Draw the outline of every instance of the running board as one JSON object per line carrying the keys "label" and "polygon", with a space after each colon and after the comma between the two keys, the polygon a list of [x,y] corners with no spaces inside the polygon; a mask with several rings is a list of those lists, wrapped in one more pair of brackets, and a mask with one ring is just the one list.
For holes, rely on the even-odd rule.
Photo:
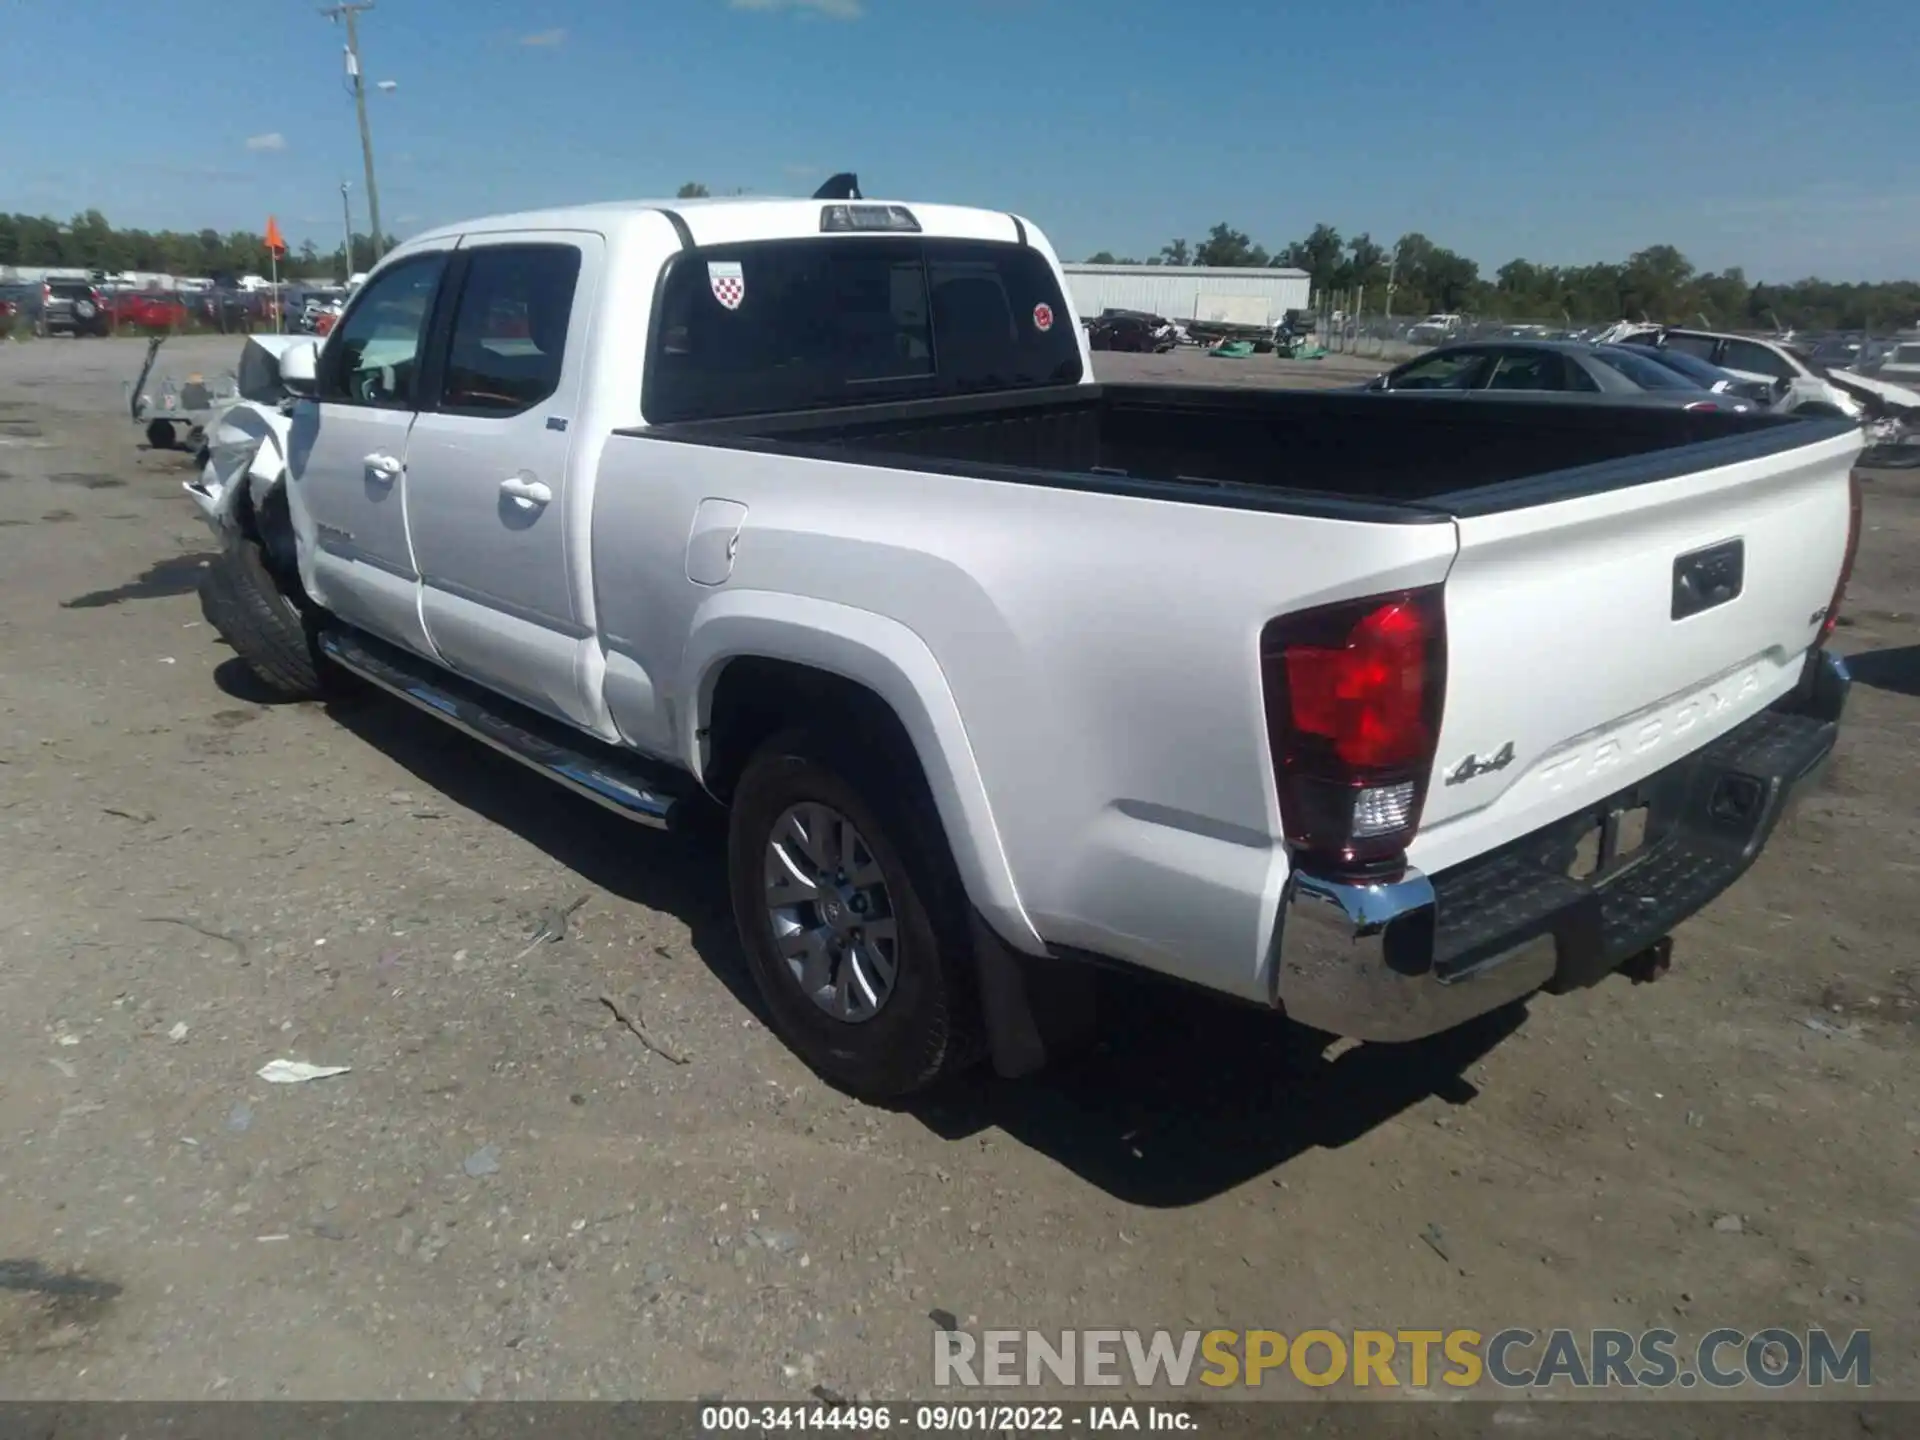
{"label": "running board", "polygon": [[674,782],[671,771],[583,735],[384,642],[351,630],[329,628],[319,635],[319,649],[332,662],[574,792],[630,820],[655,828],[670,828],[677,803],[692,781]]}

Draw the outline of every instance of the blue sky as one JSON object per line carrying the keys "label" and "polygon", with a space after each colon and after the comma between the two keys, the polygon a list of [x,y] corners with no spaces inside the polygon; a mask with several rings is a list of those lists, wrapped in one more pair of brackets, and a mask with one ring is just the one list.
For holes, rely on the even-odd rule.
{"label": "blue sky", "polygon": [[[1557,264],[1616,258],[1649,243],[1674,242],[1705,268],[1741,263],[1753,278],[1879,279],[1920,275],[1920,59],[1910,0],[1665,0],[1347,0],[1339,5],[1243,0],[500,0],[382,0],[361,24],[368,77],[398,88],[369,94],[385,226],[399,234],[462,216],[550,203],[670,193],[681,181],[802,195],[834,169],[856,169],[868,193],[1015,208],[1041,224],[1068,259],[1102,248],[1140,255],[1224,219],[1273,247],[1321,221],[1383,240],[1414,228],[1493,267],[1516,255]],[[0,93],[0,208],[66,216],[92,205],[122,226],[256,228],[274,212],[290,238],[332,243],[340,230],[339,181],[350,180],[357,224],[366,226],[358,143],[340,55],[343,34],[304,0],[0,0],[0,37],[16,60]]]}

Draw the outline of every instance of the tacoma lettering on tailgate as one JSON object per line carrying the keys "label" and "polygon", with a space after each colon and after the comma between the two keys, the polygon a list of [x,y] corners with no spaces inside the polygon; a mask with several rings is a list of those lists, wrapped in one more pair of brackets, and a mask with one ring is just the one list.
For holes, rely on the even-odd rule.
{"label": "tacoma lettering on tailgate", "polygon": [[1760,667],[1753,666],[1654,712],[1626,723],[1620,730],[1577,745],[1540,768],[1540,783],[1551,793],[1662,748],[1679,745],[1705,723],[1752,695],[1761,685]]}

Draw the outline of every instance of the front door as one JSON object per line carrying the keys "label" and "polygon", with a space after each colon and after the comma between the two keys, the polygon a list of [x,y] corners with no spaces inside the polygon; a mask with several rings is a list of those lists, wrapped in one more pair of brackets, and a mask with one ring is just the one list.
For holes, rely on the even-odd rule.
{"label": "front door", "polygon": [[315,398],[296,407],[289,437],[290,511],[312,569],[303,578],[316,601],[341,617],[421,653],[431,653],[417,606],[418,575],[409,542],[405,496],[409,433],[414,423],[426,334],[450,251],[410,255],[379,271],[357,295],[321,353]]}
{"label": "front door", "polygon": [[587,335],[605,245],[600,237],[579,231],[468,236],[461,242],[448,287],[452,313],[441,385],[414,425],[407,455],[408,506],[414,554],[422,578],[421,611],[434,648],[447,665],[550,714],[590,724],[580,663],[591,634],[584,599],[575,595],[568,560],[568,533],[571,500],[588,493],[568,479],[587,358]]}

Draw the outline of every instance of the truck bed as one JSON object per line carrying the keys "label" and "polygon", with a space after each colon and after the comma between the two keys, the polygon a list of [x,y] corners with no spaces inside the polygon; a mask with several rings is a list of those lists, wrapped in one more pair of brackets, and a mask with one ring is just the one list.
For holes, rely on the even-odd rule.
{"label": "truck bed", "polygon": [[[946,754],[935,727],[946,723],[982,781],[940,780],[965,853],[987,856],[969,880],[1015,931],[1262,997],[1274,908],[1287,870],[1262,676],[1260,637],[1277,616],[1439,586],[1444,620],[1444,698],[1410,863],[1432,877],[1597,807],[1723,736],[1795,688],[1832,605],[1850,534],[1849,475],[1861,438],[1848,426],[1602,404],[1092,385],[667,425],[624,432],[602,450],[592,492],[592,587],[612,712],[642,749],[673,754],[654,695],[699,695],[702,658],[728,649],[789,657],[868,683],[926,737],[921,754]],[[799,633],[829,622],[846,638],[816,646]],[[1166,903],[1190,886],[1209,896],[1205,907]],[[944,699],[918,709],[905,676]]]}
{"label": "truck bed", "polygon": [[1486,399],[1338,391],[1297,391],[1103,384],[682,423],[623,433],[836,460],[869,459],[897,466],[1016,481],[1112,489],[1195,502],[1373,519],[1472,515],[1630,486],[1788,450],[1846,428],[1772,416],[1585,403],[1559,396]]}

